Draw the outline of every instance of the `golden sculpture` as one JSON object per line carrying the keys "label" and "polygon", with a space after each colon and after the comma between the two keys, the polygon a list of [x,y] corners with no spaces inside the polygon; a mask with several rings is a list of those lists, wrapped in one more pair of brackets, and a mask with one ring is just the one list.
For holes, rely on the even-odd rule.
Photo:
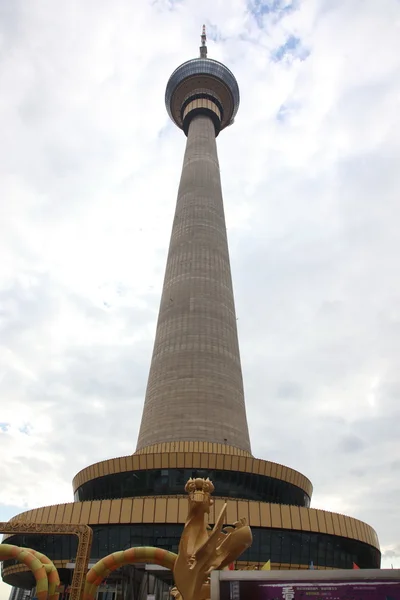
{"label": "golden sculpture", "polygon": [[179,545],[179,551],[173,570],[174,578],[176,587],[170,592],[178,600],[210,600],[210,589],[209,576],[211,571],[225,568],[239,557],[252,544],[252,534],[245,518],[237,522],[231,527],[222,528],[226,518],[226,503],[223,507],[212,529],[207,525],[206,520],[213,502],[211,495],[215,487],[209,479],[196,478],[188,480],[185,489],[189,496],[189,511]]}

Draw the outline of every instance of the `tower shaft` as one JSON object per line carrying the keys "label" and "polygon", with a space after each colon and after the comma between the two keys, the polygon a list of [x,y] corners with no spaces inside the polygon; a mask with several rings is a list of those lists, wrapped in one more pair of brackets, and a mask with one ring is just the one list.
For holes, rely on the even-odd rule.
{"label": "tower shaft", "polygon": [[250,452],[250,445],[245,407],[234,301],[214,123],[208,115],[196,115],[190,122],[168,256],[154,346],[137,450],[157,443],[187,440],[216,442],[229,445]]}

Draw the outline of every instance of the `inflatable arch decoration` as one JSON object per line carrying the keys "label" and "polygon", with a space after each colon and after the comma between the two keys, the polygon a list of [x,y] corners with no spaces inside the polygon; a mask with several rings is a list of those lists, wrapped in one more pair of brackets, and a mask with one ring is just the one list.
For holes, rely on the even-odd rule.
{"label": "inflatable arch decoration", "polygon": [[34,550],[30,548],[20,548],[26,550],[32,554],[40,560],[44,566],[47,574],[48,580],[48,600],[58,600],[59,596],[58,589],[60,585],[60,580],[58,571],[54,564],[46,555]]}
{"label": "inflatable arch decoration", "polygon": [[94,600],[96,595],[97,589],[101,582],[113,571],[125,565],[138,563],[157,564],[163,566],[172,570],[176,560],[177,554],[159,548],[151,547],[137,547],[113,553],[105,557],[96,563],[89,571],[86,578],[83,600]]}
{"label": "inflatable arch decoration", "polygon": [[48,578],[45,567],[41,560],[28,550],[20,547],[8,544],[0,544],[0,561],[14,559],[26,565],[32,572],[36,580],[37,600],[47,600],[48,596]]}

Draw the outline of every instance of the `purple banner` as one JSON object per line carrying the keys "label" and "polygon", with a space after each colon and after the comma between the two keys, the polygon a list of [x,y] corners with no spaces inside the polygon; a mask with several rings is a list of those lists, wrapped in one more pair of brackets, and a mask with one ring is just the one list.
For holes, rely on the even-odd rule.
{"label": "purple banner", "polygon": [[220,600],[400,600],[400,581],[371,581],[349,582],[328,581],[310,582],[297,582],[268,583],[264,581],[220,581]]}

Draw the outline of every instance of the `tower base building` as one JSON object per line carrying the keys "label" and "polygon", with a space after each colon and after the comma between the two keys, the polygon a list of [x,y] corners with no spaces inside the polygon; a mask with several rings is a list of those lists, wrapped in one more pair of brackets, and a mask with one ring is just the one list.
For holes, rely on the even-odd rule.
{"label": "tower base building", "polygon": [[[239,88],[231,71],[221,63],[208,58],[203,29],[200,57],[183,63],[171,76],[166,89],[166,106],[171,119],[188,135],[169,249],[153,353],[136,453],[132,455],[106,460],[83,469],[73,480],[74,502],[35,509],[18,515],[15,519],[35,523],[88,524],[93,530],[92,562],[118,550],[136,546],[155,546],[176,552],[187,514],[187,498],[183,488],[190,477],[209,477],[215,485],[214,505],[208,518],[211,525],[226,500],[228,525],[246,516],[253,533],[253,544],[239,559],[236,568],[259,568],[270,559],[272,569],[308,569],[311,564],[318,569],[353,568],[354,563],[361,568],[380,568],[380,553],[377,535],[370,526],[354,518],[311,508],[312,484],[304,475],[288,467],[253,457],[248,433],[230,265],[216,143],[216,136],[233,121],[239,106]],[[78,544],[73,536],[11,535],[6,542],[36,549],[50,557],[58,568],[67,591]],[[7,561],[3,570],[3,580],[16,587],[29,588],[35,584],[32,575],[24,566]],[[128,580],[138,587],[145,570],[141,568],[114,573],[110,584],[116,597],[123,595],[122,582]],[[153,579],[168,585],[170,572],[151,571]]]}

